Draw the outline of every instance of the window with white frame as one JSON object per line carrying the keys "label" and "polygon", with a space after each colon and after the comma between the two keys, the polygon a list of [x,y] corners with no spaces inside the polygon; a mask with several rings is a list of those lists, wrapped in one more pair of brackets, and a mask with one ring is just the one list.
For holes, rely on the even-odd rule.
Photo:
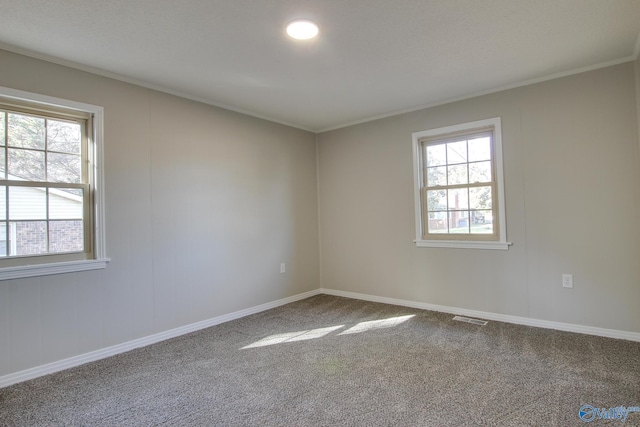
{"label": "window with white frame", "polygon": [[506,240],[503,175],[502,168],[501,125],[500,117],[413,133],[416,222],[416,242],[417,246],[493,249],[508,249],[509,244]]}
{"label": "window with white frame", "polygon": [[102,125],[102,108],[94,106],[0,87],[0,279],[24,277],[100,268],[104,268],[106,261],[105,257],[102,213],[103,205],[101,187]]}

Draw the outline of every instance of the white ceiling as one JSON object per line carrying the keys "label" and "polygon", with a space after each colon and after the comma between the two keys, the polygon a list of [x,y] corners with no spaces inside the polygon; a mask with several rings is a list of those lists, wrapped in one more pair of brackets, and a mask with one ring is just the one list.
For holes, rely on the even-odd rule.
{"label": "white ceiling", "polygon": [[[629,60],[638,56],[640,28],[640,0],[65,0],[0,0],[0,47],[77,66],[216,105],[309,130],[320,131],[535,80]],[[320,26],[320,36],[311,42],[288,40],[284,27],[289,20],[302,17],[315,20]]]}

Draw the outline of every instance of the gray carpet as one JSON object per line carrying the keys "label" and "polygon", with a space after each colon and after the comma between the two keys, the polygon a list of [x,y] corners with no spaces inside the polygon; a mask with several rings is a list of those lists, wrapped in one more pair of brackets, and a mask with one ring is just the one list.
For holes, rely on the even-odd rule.
{"label": "gray carpet", "polygon": [[[76,368],[0,389],[0,425],[5,426],[219,426],[576,426],[586,424],[577,416],[580,406],[587,404],[600,408],[640,406],[640,343],[492,322],[484,327],[453,321],[451,315],[330,296],[321,295]],[[629,414],[626,421],[596,419],[588,425],[640,425],[640,412]]]}

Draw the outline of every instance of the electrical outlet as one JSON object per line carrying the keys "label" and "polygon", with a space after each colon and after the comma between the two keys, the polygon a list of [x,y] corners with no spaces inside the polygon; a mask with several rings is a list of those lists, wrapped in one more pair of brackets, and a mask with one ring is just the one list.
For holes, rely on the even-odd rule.
{"label": "electrical outlet", "polygon": [[571,274],[562,274],[562,286],[565,288],[573,288],[573,275]]}
{"label": "electrical outlet", "polygon": [[282,274],[286,272],[286,265],[285,263],[281,263],[280,266],[280,273]]}

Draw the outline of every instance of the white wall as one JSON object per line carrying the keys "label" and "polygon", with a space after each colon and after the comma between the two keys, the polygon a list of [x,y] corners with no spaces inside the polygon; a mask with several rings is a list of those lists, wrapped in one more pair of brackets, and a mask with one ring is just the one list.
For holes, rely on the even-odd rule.
{"label": "white wall", "polygon": [[[113,260],[105,270],[0,282],[0,376],[88,352],[319,288],[315,135],[298,130],[5,51],[0,51],[0,85],[105,107],[106,230],[108,255]],[[287,274],[279,274],[280,262],[287,262]]]}
{"label": "white wall", "polygon": [[[321,275],[324,288],[489,312],[640,333],[640,165],[634,63],[629,63],[427,109],[320,134],[318,139],[320,186]],[[495,117],[502,117],[508,240],[514,242],[509,251],[415,248],[411,132]],[[574,289],[561,288],[561,273],[574,273]]]}

